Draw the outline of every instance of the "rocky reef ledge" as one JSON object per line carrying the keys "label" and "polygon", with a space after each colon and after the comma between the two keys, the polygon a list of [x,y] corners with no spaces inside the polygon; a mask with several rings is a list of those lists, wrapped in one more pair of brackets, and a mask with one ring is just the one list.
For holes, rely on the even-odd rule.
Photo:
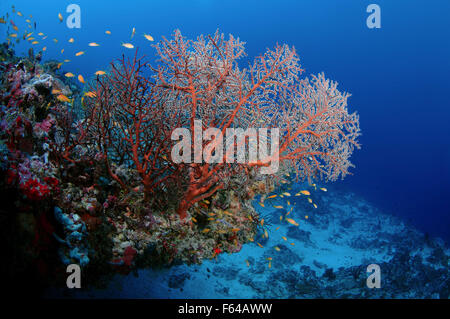
{"label": "rocky reef ledge", "polygon": [[[297,220],[309,213],[308,219],[303,219],[298,227],[278,221],[279,209],[258,207],[259,212],[270,217],[269,238],[259,242],[263,244],[263,249],[255,243],[247,244],[237,254],[222,254],[214,260],[191,266],[181,265],[162,270],[146,269],[138,271],[135,275],[116,276],[107,288],[102,290],[86,288],[75,292],[62,291],[57,289],[48,291],[48,297],[107,298],[113,297],[122,298],[446,298],[450,296],[450,279],[448,265],[450,250],[442,240],[429,237],[396,217],[385,214],[363,199],[354,194],[331,189],[314,200],[319,207],[311,213],[311,206],[301,197],[291,201],[295,208],[291,214]],[[369,289],[366,285],[368,264],[377,263],[381,271],[381,289]],[[301,189],[300,185],[293,184],[293,189]]]}

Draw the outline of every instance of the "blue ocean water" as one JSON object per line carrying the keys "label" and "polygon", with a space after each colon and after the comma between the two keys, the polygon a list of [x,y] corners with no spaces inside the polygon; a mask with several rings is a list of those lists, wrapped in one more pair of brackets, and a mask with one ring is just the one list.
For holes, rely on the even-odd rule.
{"label": "blue ocean water", "polygon": [[[151,34],[156,41],[178,29],[188,38],[214,33],[217,29],[226,34],[230,33],[246,42],[248,57],[241,62],[243,66],[251,59],[278,43],[286,43],[295,47],[300,56],[306,75],[323,71],[328,77],[339,82],[340,89],[351,93],[349,110],[360,113],[362,149],[354,153],[352,160],[356,167],[352,169],[353,175],[335,184],[337,188],[354,192],[383,211],[409,222],[424,232],[450,240],[450,105],[448,95],[450,91],[450,2],[446,0],[349,1],[328,0],[226,1],[199,0],[185,1],[89,1],[85,0],[67,1],[37,1],[20,0],[0,2],[0,13],[14,5],[26,15],[32,14],[39,30],[60,41],[56,44],[50,41],[43,59],[63,59],[85,49],[86,54],[76,58],[64,66],[64,70],[89,75],[100,69],[105,69],[112,60],[131,52],[120,45],[129,40],[132,28],[136,27],[135,45],[152,60],[154,52],[149,42],[142,37],[143,33]],[[56,17],[60,11],[66,17],[65,9],[71,2],[81,6],[82,22],[81,29],[70,29]],[[366,25],[366,8],[372,2],[381,7],[381,29],[369,29]],[[20,43],[15,50],[26,55],[28,44]],[[86,45],[94,41],[102,44],[97,49]],[[0,25],[0,40],[4,36],[6,25]],[[67,42],[71,36],[77,40],[72,45]],[[110,30],[112,34],[106,35],[105,30]]]}
{"label": "blue ocean water", "polygon": [[[1,1],[0,10],[7,10],[13,4],[26,14],[32,14],[40,31],[60,40],[58,44],[49,43],[44,59],[61,59],[60,49],[64,48],[66,57],[86,48],[87,53],[66,65],[65,69],[87,75],[106,67],[112,60],[130,52],[119,45],[129,39],[133,26],[138,35],[149,32],[157,42],[162,36],[169,37],[177,27],[187,37],[213,33],[218,29],[226,34],[231,33],[245,41],[249,60],[278,43],[287,43],[296,47],[305,70],[305,75],[324,71],[327,76],[339,82],[341,89],[351,93],[350,110],[360,113],[362,133],[361,141],[363,148],[352,156],[356,167],[341,185],[359,193],[391,213],[403,217],[430,234],[450,239],[450,127],[448,120],[450,113],[448,94],[450,90],[450,21],[448,17],[450,3],[445,0],[423,1],[376,1],[381,9],[381,29],[368,29],[366,25],[366,8],[372,1],[307,0],[303,1],[161,1],[95,1],[79,0],[75,2],[81,9],[81,29],[70,29],[56,18],[60,11],[66,16],[65,9],[72,1]],[[140,51],[152,58],[154,51],[141,35],[133,41]],[[101,47],[88,49],[87,44],[94,41],[100,42]],[[73,36],[77,41],[70,46],[66,41]],[[20,44],[18,48],[27,51],[26,44]],[[111,30],[111,36],[105,35],[105,30]]]}

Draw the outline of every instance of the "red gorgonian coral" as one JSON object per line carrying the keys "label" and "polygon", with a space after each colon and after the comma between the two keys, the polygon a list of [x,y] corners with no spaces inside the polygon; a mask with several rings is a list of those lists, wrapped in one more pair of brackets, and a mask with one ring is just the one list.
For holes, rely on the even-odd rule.
{"label": "red gorgonian coral", "polygon": [[[360,134],[358,116],[347,112],[347,99],[349,95],[337,90],[337,83],[329,80],[322,74],[308,78],[300,78],[302,71],[295,49],[285,45],[278,45],[255,59],[248,69],[241,69],[237,61],[244,56],[244,43],[230,35],[228,39],[218,32],[211,36],[201,36],[194,41],[185,39],[178,30],[171,39],[165,39],[156,46],[160,63],[155,69],[136,57],[131,61],[123,59],[117,64],[112,64],[112,71],[107,77],[98,77],[92,89],[96,96],[88,100],[88,124],[106,161],[111,175],[121,186],[126,184],[110,170],[110,162],[132,163],[141,177],[147,199],[158,189],[166,188],[166,183],[176,181],[183,189],[176,213],[183,219],[193,205],[226,187],[231,176],[268,166],[269,161],[277,161],[285,169],[295,171],[298,178],[335,180],[346,175],[351,164],[349,160],[354,148],[360,148],[357,139]],[[194,132],[195,120],[202,120],[202,133],[206,134],[209,127],[218,128],[224,136],[228,128],[241,128],[245,130],[252,128],[279,129],[279,149],[273,151],[270,157],[250,163],[238,163],[226,152],[221,160],[214,163],[203,162],[177,163],[170,157],[173,144],[171,134],[175,128],[186,128]],[[202,149],[210,148],[217,136],[210,136],[209,140],[202,140]],[[233,147],[238,147],[237,141],[233,141]]]}

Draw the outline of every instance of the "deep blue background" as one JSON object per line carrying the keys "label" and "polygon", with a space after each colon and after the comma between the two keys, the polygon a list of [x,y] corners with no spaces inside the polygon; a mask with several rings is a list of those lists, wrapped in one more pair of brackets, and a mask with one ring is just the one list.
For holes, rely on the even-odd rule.
{"label": "deep blue background", "polygon": [[[13,4],[27,16],[31,13],[37,22],[37,30],[48,34],[46,58],[62,59],[60,49],[64,47],[66,51],[64,57],[73,60],[63,68],[87,76],[99,69],[104,69],[112,59],[129,52],[119,45],[123,42],[128,42],[132,27],[137,27],[134,42],[143,53],[152,54],[151,44],[141,37],[144,32],[152,35],[156,41],[168,36],[178,27],[186,37],[194,37],[202,33],[212,33],[218,28],[226,34],[231,33],[246,42],[248,57],[252,58],[278,43],[287,43],[296,47],[307,74],[324,71],[327,76],[339,82],[341,89],[351,93],[350,110],[360,112],[363,148],[354,154],[353,161],[357,166],[352,175],[338,185],[359,193],[385,211],[408,219],[424,231],[450,239],[450,102],[450,0],[414,1],[410,0],[382,1],[337,0],[273,1],[228,0],[224,1],[95,1],[91,0],[55,1],[23,1],[2,1],[0,7],[1,13]],[[82,29],[70,30],[56,18],[59,11],[66,17],[65,8],[70,3],[80,4],[82,11]],[[371,30],[366,27],[366,6],[371,3],[380,4],[382,12],[382,29]],[[103,46],[92,49],[86,45],[94,40]],[[75,58],[73,53],[86,49],[86,55]],[[0,25],[0,39],[4,39],[5,25]],[[77,40],[73,45],[66,42],[71,36]],[[51,40],[53,36],[61,41],[56,46]],[[19,52],[26,52],[27,47],[19,45]],[[112,31],[111,37],[104,34],[107,29]],[[15,22],[26,19],[13,16]]]}

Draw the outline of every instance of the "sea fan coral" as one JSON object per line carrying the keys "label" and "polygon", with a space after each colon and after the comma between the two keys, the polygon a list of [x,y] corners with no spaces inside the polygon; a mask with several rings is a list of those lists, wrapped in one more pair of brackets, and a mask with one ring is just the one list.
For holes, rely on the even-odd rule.
{"label": "sea fan coral", "polygon": [[[218,32],[212,36],[201,36],[195,41],[187,40],[176,30],[172,40],[165,39],[156,47],[160,60],[159,67],[153,68],[136,55],[132,61],[121,59],[117,65],[112,63],[112,71],[107,77],[98,77],[92,86],[93,96],[87,100],[87,125],[104,157],[110,176],[126,189],[125,183],[111,169],[111,163],[132,163],[141,178],[147,199],[169,187],[168,182],[176,182],[183,190],[176,210],[181,219],[185,218],[188,210],[195,204],[211,196],[221,189],[229,187],[230,176],[240,175],[244,184],[251,166],[258,170],[273,163],[296,171],[298,178],[324,178],[333,180],[346,175],[351,164],[349,158],[355,147],[359,147],[357,140],[359,133],[358,118],[356,114],[347,114],[347,95],[337,91],[337,83],[327,80],[323,74],[307,79],[299,79],[302,72],[295,49],[285,45],[279,45],[254,60],[248,70],[239,68],[237,61],[245,55],[244,44],[232,36],[227,39]],[[237,163],[233,154],[223,154],[223,159],[214,163],[205,162],[179,163],[170,157],[172,146],[171,133],[177,128],[189,128],[194,133],[197,120],[202,120],[201,133],[206,136],[208,127],[218,128],[223,134],[230,128],[280,130],[279,149],[249,164]],[[209,147],[211,157],[214,146],[212,139],[201,141],[202,150]],[[154,74],[149,77],[145,75],[144,69]],[[238,147],[239,141],[233,141],[234,147]]]}

